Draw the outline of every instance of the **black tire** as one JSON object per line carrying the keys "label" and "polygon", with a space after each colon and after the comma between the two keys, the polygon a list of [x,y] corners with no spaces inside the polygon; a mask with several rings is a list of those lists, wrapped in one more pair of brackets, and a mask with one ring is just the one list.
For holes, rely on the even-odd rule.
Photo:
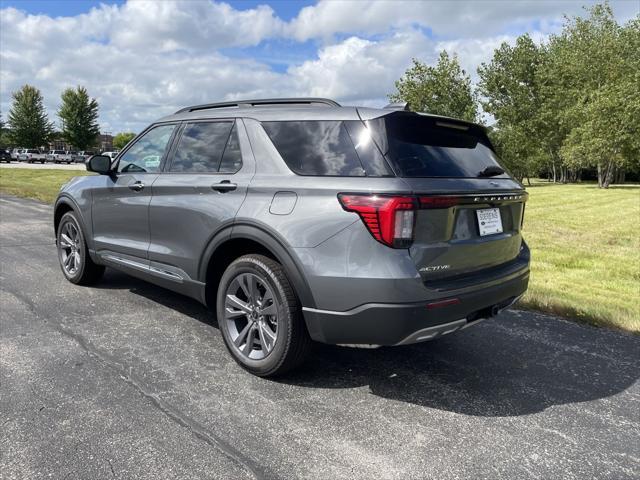
{"label": "black tire", "polygon": [[[58,252],[58,257],[62,272],[66,279],[75,284],[82,285],[90,285],[95,283],[101,278],[105,271],[105,267],[94,263],[90,257],[83,232],[79,222],[76,217],[76,213],[71,211],[64,214],[60,220],[56,234],[56,241]],[[65,253],[72,251],[63,247],[66,243],[63,236],[68,224],[71,224],[73,228],[77,231],[78,237],[75,243],[75,251],[80,256],[79,267],[72,271],[66,269],[64,263]]]}
{"label": "black tire", "polygon": [[[216,307],[219,328],[226,346],[234,359],[239,365],[253,374],[262,377],[270,377],[284,374],[303,363],[310,353],[312,344],[303,319],[300,304],[282,266],[277,262],[263,255],[249,254],[238,258],[229,265],[222,276],[218,287]],[[230,329],[228,322],[233,321],[225,319],[225,302],[228,290],[239,275],[248,273],[254,275],[271,290],[277,310],[277,325],[275,342],[266,356],[260,359],[248,358],[232,340]],[[248,323],[252,320],[247,314],[244,321]]]}

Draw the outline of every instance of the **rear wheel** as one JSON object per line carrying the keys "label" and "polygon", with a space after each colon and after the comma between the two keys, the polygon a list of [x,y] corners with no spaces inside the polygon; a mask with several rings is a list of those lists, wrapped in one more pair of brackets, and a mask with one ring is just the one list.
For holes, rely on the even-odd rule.
{"label": "rear wheel", "polygon": [[300,305],[282,266],[277,262],[263,255],[252,254],[240,257],[230,264],[222,276],[217,293],[217,316],[220,330],[226,345],[236,362],[255,375],[266,377],[282,374],[301,364],[310,353],[311,343],[302,317]]}
{"label": "rear wheel", "polygon": [[94,283],[100,279],[104,273],[105,267],[94,263],[89,255],[84,235],[74,212],[67,212],[62,217],[58,226],[57,237],[57,245],[59,261],[64,275],[72,283],[83,285],[89,285]]}

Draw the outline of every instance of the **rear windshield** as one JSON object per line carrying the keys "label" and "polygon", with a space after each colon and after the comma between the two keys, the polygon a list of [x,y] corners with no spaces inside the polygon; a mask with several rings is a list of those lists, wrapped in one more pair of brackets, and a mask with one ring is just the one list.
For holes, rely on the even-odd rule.
{"label": "rear windshield", "polygon": [[480,177],[507,178],[508,174],[502,173],[498,160],[485,134],[479,127],[469,126],[451,121],[409,113],[396,112],[367,122],[375,141],[397,174],[402,177],[435,177],[476,178]]}

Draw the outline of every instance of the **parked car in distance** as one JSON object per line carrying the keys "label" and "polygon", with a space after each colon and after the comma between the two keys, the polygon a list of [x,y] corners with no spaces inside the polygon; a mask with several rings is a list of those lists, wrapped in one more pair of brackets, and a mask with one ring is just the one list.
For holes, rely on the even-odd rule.
{"label": "parked car in distance", "polygon": [[92,151],[80,151],[76,157],[75,161],[79,163],[82,162],[83,164],[87,160],[92,156],[96,154],[96,152]]}
{"label": "parked car in distance", "polygon": [[68,151],[67,150],[65,159],[66,157],[68,160],[67,164],[68,163],[77,163],[82,162],[84,158],[79,152],[75,151]]}
{"label": "parked car in distance", "polygon": [[91,156],[86,169],[101,175],[77,177],[63,186],[53,210],[59,262],[65,279],[80,285],[98,281],[107,266],[192,297],[214,309],[223,340],[234,361],[255,375],[278,375],[300,364],[310,351],[311,341],[369,347],[405,345],[437,338],[495,316],[518,300],[528,288],[530,253],[521,233],[527,191],[502,168],[484,127],[463,120],[411,112],[394,104],[382,109],[341,106],[332,100],[313,98],[228,102],[187,107],[150,125],[120,153],[114,163],[109,155]]}
{"label": "parked car in distance", "polygon": [[46,161],[48,162],[59,163],[64,162],[71,163],[66,151],[62,150],[51,150],[46,156]]}
{"label": "parked car in distance", "polygon": [[10,150],[6,149],[0,149],[0,162],[5,162],[10,163],[12,159]]}
{"label": "parked car in distance", "polygon": [[28,163],[32,163],[39,162],[44,164],[46,160],[46,154],[37,149],[24,149],[19,155],[19,160],[23,161],[27,161]]}
{"label": "parked car in distance", "polygon": [[102,152],[101,155],[104,155],[110,157],[112,160],[116,158],[119,152],[120,151],[105,151],[107,152]]}
{"label": "parked car in distance", "polygon": [[11,151],[11,159],[14,160],[18,161],[19,159],[19,155],[22,151],[24,149],[18,148],[13,148]]}

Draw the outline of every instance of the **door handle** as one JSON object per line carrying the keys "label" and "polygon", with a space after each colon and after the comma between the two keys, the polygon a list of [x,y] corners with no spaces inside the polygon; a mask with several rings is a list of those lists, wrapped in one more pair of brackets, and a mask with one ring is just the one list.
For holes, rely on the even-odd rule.
{"label": "door handle", "polygon": [[211,188],[216,191],[224,193],[224,192],[231,191],[235,190],[237,188],[237,184],[233,183],[232,183],[228,180],[224,180],[219,183],[211,185]]}
{"label": "door handle", "polygon": [[134,183],[129,185],[128,188],[137,192],[141,191],[143,190],[145,186],[142,182],[138,181]]}

